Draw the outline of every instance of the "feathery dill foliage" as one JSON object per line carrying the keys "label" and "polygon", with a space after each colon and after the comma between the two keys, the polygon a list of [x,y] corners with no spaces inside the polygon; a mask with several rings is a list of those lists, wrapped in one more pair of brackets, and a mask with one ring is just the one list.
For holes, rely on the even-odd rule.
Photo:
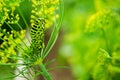
{"label": "feathery dill foliage", "polygon": [[[23,14],[20,9],[21,3],[25,1],[23,0],[0,0],[0,65],[15,65],[20,64],[16,62],[19,60],[22,60],[23,62],[24,63],[19,63],[24,66],[23,70],[20,71],[18,75],[20,74],[28,80],[32,80],[36,79],[37,76],[41,74],[48,80],[52,80],[52,79],[45,67],[43,63],[42,64],[43,58],[45,58],[55,41],[57,37],[61,21],[62,18],[60,18],[59,19],[59,15],[60,13],[60,17],[62,16],[62,13],[59,11],[62,10],[61,4],[62,0],[28,0],[32,5],[30,24],[30,27],[28,25],[26,20],[23,15]],[[47,46],[47,50],[45,47],[44,49],[44,33],[46,28],[51,27],[49,26],[54,26],[53,32]],[[23,20],[26,26],[26,29],[24,29],[23,28],[22,24],[20,24],[20,20]],[[26,35],[26,30],[29,32],[30,36],[32,40],[30,41]],[[39,66],[41,71],[40,71],[36,69],[36,65]],[[18,27],[19,29],[20,30],[16,30],[12,27]],[[25,43],[30,43],[30,45],[29,45]],[[43,56],[43,53],[45,53],[45,56]],[[46,52],[44,50],[45,48]],[[7,27],[8,29],[5,28]],[[32,69],[32,74],[31,72]],[[57,22],[58,20],[58,24]],[[31,27],[31,29],[29,28]],[[27,73],[27,77],[26,75]]]}
{"label": "feathery dill foliage", "polygon": [[[16,34],[22,35],[21,36],[21,38],[24,38],[24,32],[26,31],[22,30],[19,32],[15,31],[7,32],[6,29],[3,29],[1,33],[0,34],[0,39],[4,40],[3,41],[0,45],[0,63],[12,63],[16,62],[16,59],[12,58],[15,57],[19,54],[17,54],[18,48],[17,46],[20,46],[22,42],[18,37]],[[16,43],[18,44],[15,44]]]}
{"label": "feathery dill foliage", "polygon": [[[14,14],[14,12],[17,6],[18,8],[20,1],[18,0],[10,0],[12,1],[8,0],[0,0],[0,42],[1,40],[0,49],[0,63],[11,63],[16,62],[16,59],[12,57],[16,57],[18,54],[18,50],[21,43],[22,45],[22,40],[21,42],[20,38],[24,38],[24,34],[25,32],[24,30],[18,31],[12,30],[12,26],[11,28],[10,24],[14,24],[18,23],[19,19],[19,14]],[[9,31],[4,28],[5,26],[2,25],[5,23],[10,26],[11,31]]]}

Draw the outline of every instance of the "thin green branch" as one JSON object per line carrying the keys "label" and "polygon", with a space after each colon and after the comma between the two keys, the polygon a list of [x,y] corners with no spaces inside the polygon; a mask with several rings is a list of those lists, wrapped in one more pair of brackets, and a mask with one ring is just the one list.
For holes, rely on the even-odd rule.
{"label": "thin green branch", "polygon": [[[30,33],[30,28],[27,22],[22,13],[20,9],[18,8],[19,13],[21,16],[26,26],[29,33]],[[31,43],[29,39],[28,37],[28,42]]]}
{"label": "thin green branch", "polygon": [[48,80],[52,80],[52,77],[51,76],[46,69],[43,63],[41,62],[39,65],[40,68],[43,73],[43,76]]}
{"label": "thin green branch", "polygon": [[[18,37],[29,50],[30,50],[26,44],[23,40],[18,34],[19,33],[16,34]],[[10,28],[10,29],[14,30],[11,25],[9,25],[5,20],[5,22]],[[21,26],[17,23],[18,27],[22,30],[23,30]],[[27,40],[28,40],[28,39],[27,38]]]}
{"label": "thin green branch", "polygon": [[44,59],[48,54],[52,48],[56,41],[58,36],[61,23],[62,23],[64,10],[64,4],[63,0],[60,0],[60,17],[58,21],[58,23],[54,28],[49,40],[45,49],[43,53],[42,59],[43,58]]}
{"label": "thin green branch", "polygon": [[9,66],[20,65],[26,65],[28,64],[20,63],[21,64],[17,63],[0,63],[0,65],[5,65]]}
{"label": "thin green branch", "polygon": [[[17,44],[13,38],[12,37],[11,39],[17,46],[16,47],[20,48],[25,52],[27,51],[25,50],[18,44]],[[7,41],[0,37],[0,39],[7,43]],[[1,32],[5,34],[7,37],[8,35],[6,33],[1,30]]]}
{"label": "thin green branch", "polygon": [[[26,69],[22,69],[22,71],[18,69],[17,69],[19,73],[19,75],[22,75],[21,77],[22,77],[28,80],[30,80],[25,74]],[[19,76],[20,77],[20,76]]]}
{"label": "thin green branch", "polygon": [[28,24],[23,15],[20,9],[18,7],[18,10],[26,26],[30,34],[30,29]]}
{"label": "thin green branch", "polygon": [[47,70],[49,71],[57,69],[69,69],[71,67],[65,66],[54,66],[56,67],[50,68]]}

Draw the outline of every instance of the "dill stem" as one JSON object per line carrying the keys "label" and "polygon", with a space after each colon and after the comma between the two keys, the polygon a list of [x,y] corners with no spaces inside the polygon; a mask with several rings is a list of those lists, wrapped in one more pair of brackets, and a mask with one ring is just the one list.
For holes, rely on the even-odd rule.
{"label": "dill stem", "polygon": [[40,68],[42,72],[44,77],[48,80],[52,80],[52,78],[49,73],[45,67],[45,65],[41,62],[39,65]]}

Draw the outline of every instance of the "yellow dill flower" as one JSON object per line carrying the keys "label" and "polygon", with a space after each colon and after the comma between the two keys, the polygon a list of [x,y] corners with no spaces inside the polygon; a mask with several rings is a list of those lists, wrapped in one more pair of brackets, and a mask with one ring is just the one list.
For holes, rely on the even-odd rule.
{"label": "yellow dill flower", "polygon": [[114,3],[113,0],[94,0],[95,6],[95,8],[99,11],[100,10],[114,8],[119,8],[120,7],[119,2],[120,4],[120,0],[114,0]]}
{"label": "yellow dill flower", "polygon": [[43,60],[41,58],[37,59],[34,63],[34,65],[36,65],[40,64]]}
{"label": "yellow dill flower", "polygon": [[5,57],[6,56],[2,57],[0,62],[3,63],[5,63],[9,60]]}
{"label": "yellow dill flower", "polygon": [[18,14],[14,14],[15,9],[19,6],[20,2],[20,0],[0,0],[0,26],[2,26],[5,20],[8,19],[7,21],[12,24],[16,23],[19,19],[18,17],[19,15]]}
{"label": "yellow dill flower", "polygon": [[113,12],[110,10],[103,11],[105,10],[101,11],[100,11],[90,17],[87,22],[86,29],[92,32],[98,28],[103,29],[107,29],[109,27],[113,26],[116,19]]}
{"label": "yellow dill flower", "polygon": [[11,57],[16,56],[18,55],[18,51],[21,49],[17,46],[19,46],[23,43],[20,39],[20,38],[24,40],[25,32],[25,30],[19,31],[21,32],[15,31],[7,32],[4,28],[3,33],[2,32],[0,37],[4,36],[3,37],[3,41],[4,40],[2,43],[1,45],[0,43],[0,62],[3,63],[7,63],[16,62],[17,60],[11,58]]}
{"label": "yellow dill flower", "polygon": [[57,12],[59,4],[59,0],[44,0],[46,1],[42,0],[40,1],[34,0],[32,0],[33,5],[32,3],[33,8],[31,18],[31,24],[36,21],[34,20],[38,18],[43,18],[44,16],[45,20],[45,23],[46,21],[45,26],[47,28],[48,28],[53,25],[54,21],[58,18],[60,18],[55,16],[57,15],[58,16]]}
{"label": "yellow dill flower", "polygon": [[2,52],[0,52],[0,57],[3,57],[4,55],[4,53]]}

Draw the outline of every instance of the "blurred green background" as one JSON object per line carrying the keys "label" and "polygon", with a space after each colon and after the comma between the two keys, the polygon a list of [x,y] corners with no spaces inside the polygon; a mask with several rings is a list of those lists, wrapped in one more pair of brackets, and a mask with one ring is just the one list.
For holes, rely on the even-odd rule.
{"label": "blurred green background", "polygon": [[65,9],[64,18],[62,26],[62,33],[63,37],[62,41],[62,45],[59,51],[60,55],[61,56],[65,58],[65,59],[69,64],[71,68],[72,75],[75,78],[70,80],[120,80],[120,34],[120,0],[74,0],[65,0]]}

